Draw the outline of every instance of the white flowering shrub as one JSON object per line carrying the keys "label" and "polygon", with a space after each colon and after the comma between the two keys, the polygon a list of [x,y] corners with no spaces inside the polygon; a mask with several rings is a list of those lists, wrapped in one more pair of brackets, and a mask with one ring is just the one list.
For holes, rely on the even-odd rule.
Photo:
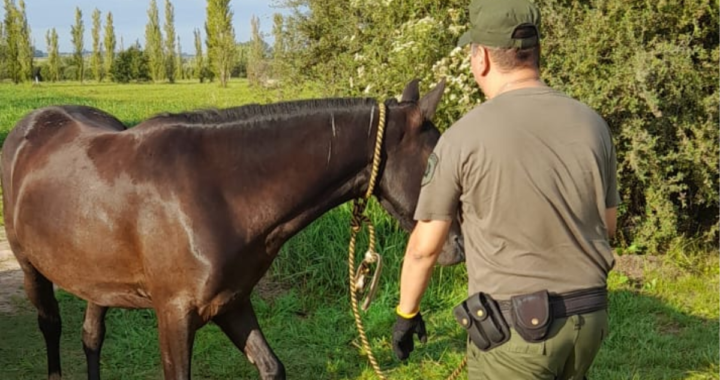
{"label": "white flowering shrub", "polygon": [[[689,237],[703,243],[716,243],[720,229],[718,221],[719,196],[716,188],[720,177],[717,150],[718,132],[718,78],[717,65],[720,55],[718,32],[718,2],[709,0],[683,1],[608,0],[589,2],[558,0],[536,0],[542,13],[542,78],[551,86],[584,102],[601,114],[612,130],[618,154],[618,177],[622,201],[619,211],[619,242],[634,245],[649,252],[662,250]],[[405,84],[415,78],[421,79],[421,92],[425,92],[444,77],[448,85],[434,122],[444,130],[483,99],[469,69],[469,53],[456,47],[457,40],[466,28],[468,0],[284,0],[308,11],[300,13],[294,21],[296,28],[292,33],[300,38],[293,66],[304,76],[295,82],[309,79],[322,83],[327,96],[368,96],[382,99],[400,95]]]}
{"label": "white flowering shrub", "polygon": [[455,48],[447,56],[440,59],[432,66],[431,70],[422,80],[427,83],[437,83],[444,77],[446,81],[445,93],[438,108],[435,124],[443,131],[463,115],[480,103],[482,98],[478,87],[474,80],[470,67],[470,57],[467,49]]}
{"label": "white flowering shrub", "polygon": [[[353,55],[353,65],[347,69],[346,88],[339,88],[338,93],[355,96],[372,96],[380,99],[393,96],[399,97],[404,85],[411,80],[416,78],[420,79],[422,89],[426,91],[445,77],[447,89],[437,112],[436,123],[443,131],[463,114],[480,102],[481,94],[472,77],[469,64],[469,55],[466,50],[455,47],[457,39],[464,31],[464,12],[461,7],[438,8],[426,13],[421,17],[410,18],[398,23],[403,18],[393,0],[372,0],[368,2],[352,1],[350,7],[358,6],[377,9],[369,15],[371,21],[367,24],[377,25],[398,26],[385,28],[358,28],[354,34],[344,39],[347,43],[359,42],[360,47]],[[418,3],[413,5],[418,9],[427,9],[427,4]]]}

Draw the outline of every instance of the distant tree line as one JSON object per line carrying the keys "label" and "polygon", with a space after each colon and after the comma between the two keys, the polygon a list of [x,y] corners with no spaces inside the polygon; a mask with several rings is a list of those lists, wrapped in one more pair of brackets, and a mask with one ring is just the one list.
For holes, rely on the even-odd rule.
{"label": "distant tree line", "polygon": [[[125,49],[122,44],[118,47],[111,11],[106,14],[104,26],[102,22],[102,12],[96,8],[91,15],[91,52],[86,51],[84,38],[85,26],[82,9],[75,7],[75,18],[70,37],[73,49],[71,54],[61,54],[59,47],[59,36],[55,28],[48,30],[45,37],[47,56],[39,59],[34,57],[37,47],[32,45],[24,0],[4,0],[5,18],[0,26],[0,80],[10,80],[15,83],[37,80],[46,81],[110,81],[122,83],[151,81],[155,83],[167,82],[172,83],[178,80],[195,79],[201,82],[218,82],[223,88],[231,77],[247,77],[255,84],[261,85],[272,82],[271,77],[279,75],[281,64],[272,60],[280,60],[281,50],[273,56],[260,31],[259,18],[253,17],[251,26],[252,30],[252,41],[237,43],[232,23],[233,13],[230,9],[230,0],[207,0],[207,13],[204,28],[205,41],[200,28],[194,31],[195,56],[191,59],[184,58],[180,38],[175,34],[174,17],[174,8],[170,0],[165,0],[164,22],[161,26],[157,0],[149,0],[144,45],[137,41]],[[274,22],[282,27],[282,15],[276,14]]]}

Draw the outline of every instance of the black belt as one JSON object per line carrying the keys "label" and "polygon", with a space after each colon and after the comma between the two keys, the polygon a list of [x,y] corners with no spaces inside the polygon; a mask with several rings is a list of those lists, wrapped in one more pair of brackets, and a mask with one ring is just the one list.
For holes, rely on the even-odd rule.
{"label": "black belt", "polygon": [[[552,294],[549,296],[552,312],[554,318],[565,318],[569,316],[589,313],[601,310],[607,309],[608,302],[607,295],[607,289],[604,287],[599,287],[559,294]],[[511,304],[510,300],[497,300],[499,307],[508,324],[512,324],[511,309]]]}

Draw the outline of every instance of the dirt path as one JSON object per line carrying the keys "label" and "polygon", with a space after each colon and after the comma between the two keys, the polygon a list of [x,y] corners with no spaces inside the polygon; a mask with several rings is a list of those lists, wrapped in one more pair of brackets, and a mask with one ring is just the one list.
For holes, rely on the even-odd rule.
{"label": "dirt path", "polygon": [[11,313],[15,311],[16,298],[24,298],[23,283],[23,275],[17,262],[11,251],[5,235],[4,229],[0,227],[0,313]]}

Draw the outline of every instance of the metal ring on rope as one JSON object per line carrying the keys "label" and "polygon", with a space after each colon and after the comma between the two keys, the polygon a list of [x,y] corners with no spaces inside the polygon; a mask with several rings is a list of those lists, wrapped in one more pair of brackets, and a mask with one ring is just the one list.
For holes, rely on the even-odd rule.
{"label": "metal ring on rope", "polygon": [[[370,264],[376,264],[376,269],[367,294],[362,307],[366,311],[375,295],[380,272],[382,268],[382,258],[375,250],[375,229],[369,217],[364,214],[367,204],[367,200],[372,197],[379,170],[381,157],[381,150],[386,121],[386,107],[383,103],[379,103],[379,113],[378,128],[368,188],[364,198],[354,200],[351,224],[351,235],[349,245],[349,273],[351,305],[362,346],[378,378],[387,380],[379,366],[371,350],[358,309],[357,293],[366,286],[365,278],[370,272]],[[369,236],[369,246],[364,259],[357,270],[355,270],[355,252],[357,235],[361,230],[364,223],[367,224]],[[446,380],[455,380],[460,375],[467,362],[466,356],[459,366]]]}

